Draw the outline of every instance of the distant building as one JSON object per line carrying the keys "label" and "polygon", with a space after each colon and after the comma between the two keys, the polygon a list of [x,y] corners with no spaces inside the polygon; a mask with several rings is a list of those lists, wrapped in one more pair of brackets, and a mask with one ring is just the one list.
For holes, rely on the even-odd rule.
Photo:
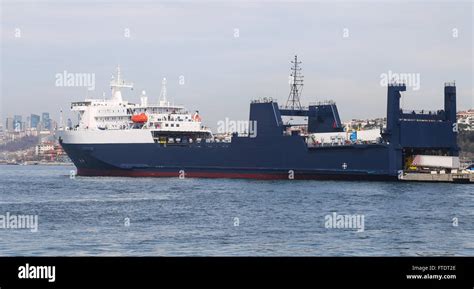
{"label": "distant building", "polygon": [[384,118],[374,118],[372,119],[353,119],[349,121],[343,122],[343,124],[346,129],[346,131],[359,130],[366,130],[375,129],[386,126],[386,119]]}
{"label": "distant building", "polygon": [[55,120],[51,119],[50,120],[50,130],[54,130],[58,129],[58,124]]}
{"label": "distant building", "polygon": [[42,115],[42,123],[43,129],[47,130],[51,130],[51,121],[49,113],[45,112],[43,112]]}
{"label": "distant building", "polygon": [[14,131],[14,129],[13,118],[11,117],[7,117],[6,120],[5,127],[5,131],[10,131],[8,132]]}
{"label": "distant building", "polygon": [[43,142],[45,143],[38,144],[35,148],[35,154],[38,156],[42,156],[54,154],[54,150],[55,148],[54,143],[50,142]]}
{"label": "distant building", "polygon": [[474,130],[474,109],[470,109],[466,111],[461,111],[457,112],[457,123],[461,130],[465,130],[472,131]]}
{"label": "distant building", "polygon": [[47,161],[59,161],[63,160],[67,156],[62,147],[62,146],[57,143],[53,142],[43,142],[35,146],[35,155],[40,158]]}
{"label": "distant building", "polygon": [[30,128],[35,129],[37,129],[39,124],[40,124],[40,116],[35,114],[31,114],[30,119]]}
{"label": "distant building", "polygon": [[21,115],[15,115],[13,118],[13,130],[18,132],[23,130],[22,116]]}

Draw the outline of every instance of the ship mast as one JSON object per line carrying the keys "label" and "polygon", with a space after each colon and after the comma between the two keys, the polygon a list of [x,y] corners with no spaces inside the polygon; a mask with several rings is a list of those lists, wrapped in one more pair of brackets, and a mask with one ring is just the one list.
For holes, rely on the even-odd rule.
{"label": "ship mast", "polygon": [[298,66],[303,62],[297,60],[297,55],[295,55],[293,61],[291,61],[292,65],[291,70],[292,71],[290,75],[291,77],[291,82],[290,91],[286,105],[286,109],[303,109],[300,103],[300,99],[301,93],[303,86],[303,76],[301,72],[301,67]]}
{"label": "ship mast", "polygon": [[133,83],[126,83],[125,80],[121,79],[121,75],[120,66],[118,66],[117,69],[117,76],[112,78],[110,85],[112,89],[112,100],[116,101],[117,102],[122,102],[121,88],[129,88],[133,89]]}
{"label": "ship mast", "polygon": [[165,77],[164,79],[163,77],[162,84],[160,95],[159,105],[162,106],[169,106],[169,102],[167,100],[167,94],[166,85],[167,81]]}

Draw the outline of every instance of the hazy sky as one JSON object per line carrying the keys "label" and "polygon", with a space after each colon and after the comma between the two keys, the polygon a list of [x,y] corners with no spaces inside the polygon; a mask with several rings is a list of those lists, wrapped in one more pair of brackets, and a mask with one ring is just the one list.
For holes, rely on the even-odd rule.
{"label": "hazy sky", "polygon": [[[469,1],[424,2],[366,1],[273,2],[251,1],[218,2],[212,1],[165,2],[129,1],[117,3],[110,1],[1,1],[1,122],[8,115],[48,112],[57,120],[61,106],[67,112],[70,102],[83,100],[87,95],[101,97],[103,92],[110,96],[109,80],[117,65],[121,66],[124,77],[135,83],[135,90],[124,92],[124,97],[133,102],[138,102],[140,92],[146,89],[150,102],[157,102],[163,76],[168,78],[168,95],[177,104],[183,104],[191,110],[200,109],[205,124],[215,128],[218,120],[226,119],[244,120],[248,118],[249,100],[265,96],[277,98],[280,104],[285,104],[289,91],[288,78],[290,61],[296,53],[301,60],[305,81],[302,100],[304,104],[319,100],[332,99],[336,101],[342,119],[377,117],[386,116],[386,88],[380,84],[382,73],[417,73],[420,77],[420,90],[409,89],[402,101],[404,109],[440,109],[443,105],[443,82],[456,80],[458,93],[458,109],[474,108],[473,69],[473,3]],[[95,73],[95,91],[88,91],[83,87],[56,87],[56,74],[65,72],[77,73]],[[184,76],[184,85],[179,84],[179,76]]]}

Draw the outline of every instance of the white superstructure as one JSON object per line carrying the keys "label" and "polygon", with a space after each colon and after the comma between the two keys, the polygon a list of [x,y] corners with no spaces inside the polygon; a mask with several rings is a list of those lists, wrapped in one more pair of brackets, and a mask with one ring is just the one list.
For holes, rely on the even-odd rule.
{"label": "white superstructure", "polygon": [[190,141],[212,136],[210,130],[202,125],[201,118],[197,111],[193,113],[188,112],[185,107],[171,104],[167,99],[166,84],[166,78],[163,79],[160,97],[156,103],[151,103],[144,90],[140,98],[140,104],[134,104],[123,100],[121,90],[125,88],[133,89],[133,83],[129,83],[122,79],[119,67],[116,75],[111,82],[112,95],[110,99],[86,99],[80,102],[72,102],[71,109],[79,114],[79,123],[73,128],[67,128],[61,135],[63,141],[80,142],[90,142],[88,135],[104,143],[111,136],[110,142],[115,142],[122,134],[125,142],[133,136],[143,135],[141,140],[145,139],[157,142],[176,142],[185,139]]}

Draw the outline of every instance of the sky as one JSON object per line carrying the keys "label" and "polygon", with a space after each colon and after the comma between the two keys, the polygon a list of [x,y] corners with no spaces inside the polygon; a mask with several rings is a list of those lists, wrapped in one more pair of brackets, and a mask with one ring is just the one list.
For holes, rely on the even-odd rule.
{"label": "sky", "polygon": [[[301,100],[304,106],[311,102],[333,99],[337,104],[342,119],[384,117],[386,113],[386,88],[380,80],[390,73],[403,73],[419,77],[419,85],[409,87],[401,102],[404,109],[442,110],[444,82],[456,80],[458,110],[474,108],[473,39],[473,1],[467,1],[335,1],[122,1],[1,1],[0,117],[3,124],[5,117],[48,111],[56,121],[62,108],[70,118],[70,102],[95,97],[110,96],[109,82],[118,64],[125,79],[134,83],[134,90],[122,92],[125,99],[138,103],[141,91],[145,90],[151,102],[158,102],[162,78],[166,77],[168,97],[172,102],[186,106],[190,111],[199,110],[206,125],[215,128],[219,119],[248,120],[250,100],[270,96],[284,106],[289,94],[290,61],[297,53],[304,76],[304,87]],[[57,86],[57,74],[70,73],[87,73],[95,76],[95,90],[80,86]]]}

